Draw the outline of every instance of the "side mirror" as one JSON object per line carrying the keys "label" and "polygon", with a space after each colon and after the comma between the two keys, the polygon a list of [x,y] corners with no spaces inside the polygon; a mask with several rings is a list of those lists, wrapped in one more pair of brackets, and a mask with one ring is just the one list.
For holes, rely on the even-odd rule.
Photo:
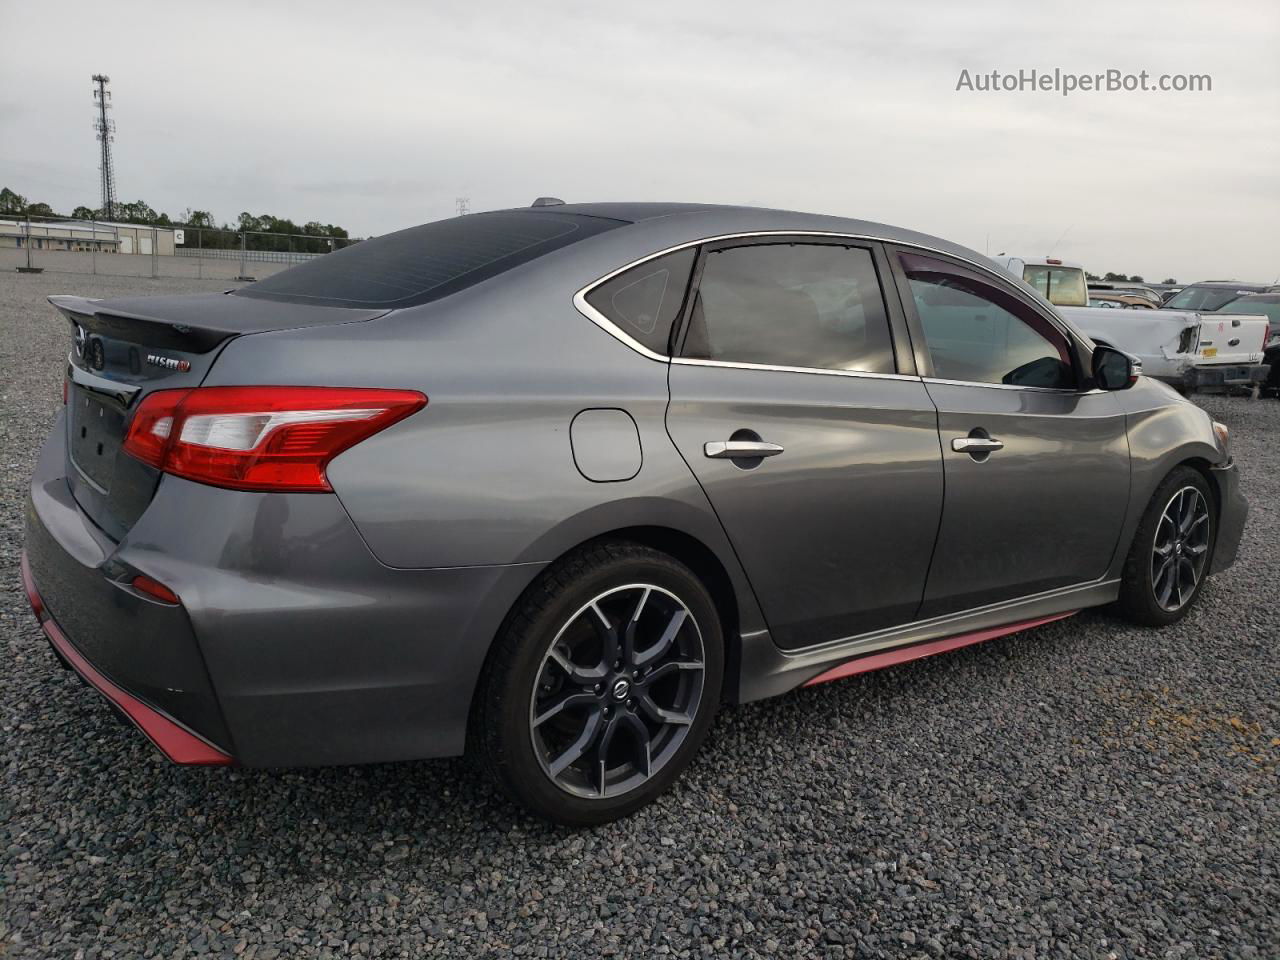
{"label": "side mirror", "polygon": [[1098,388],[1109,391],[1127,389],[1135,383],[1141,371],[1139,366],[1126,354],[1111,347],[1098,345],[1094,348],[1092,360],[1093,379]]}

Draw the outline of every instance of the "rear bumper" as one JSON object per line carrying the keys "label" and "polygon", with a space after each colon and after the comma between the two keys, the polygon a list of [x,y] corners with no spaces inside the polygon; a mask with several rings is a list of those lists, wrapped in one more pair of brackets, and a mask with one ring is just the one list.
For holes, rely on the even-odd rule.
{"label": "rear bumper", "polygon": [[1236,386],[1249,387],[1266,382],[1270,368],[1268,364],[1245,364],[1241,365],[1223,364],[1194,366],[1185,374],[1184,386],[1190,390]]}
{"label": "rear bumper", "polygon": [[130,721],[172,762],[185,765],[227,765],[233,762],[232,757],[160,710],[140,699],[112,681],[90,663],[70,641],[49,614],[35,586],[25,551],[21,559],[22,580],[31,607],[60,662],[101,694]]}
{"label": "rear bumper", "polygon": [[[463,750],[472,691],[503,616],[544,564],[407,570],[385,567],[372,556],[335,495],[262,494],[223,490],[166,476],[140,519],[118,544],[105,536],[80,510],[66,485],[64,432],[59,421],[41,454],[29,493],[26,520],[27,587],[42,625],[59,655],[130,717],[174,760],[152,718],[155,714],[221,755],[245,766],[292,766],[361,763],[456,755]],[[129,586],[138,573],[153,578],[177,593],[181,605],[159,603]]]}
{"label": "rear bumper", "polygon": [[1236,463],[1232,462],[1225,466],[1212,468],[1211,475],[1217,489],[1219,504],[1218,530],[1210,573],[1218,573],[1228,568],[1235,562],[1248,514],[1248,504],[1240,488],[1239,473]]}

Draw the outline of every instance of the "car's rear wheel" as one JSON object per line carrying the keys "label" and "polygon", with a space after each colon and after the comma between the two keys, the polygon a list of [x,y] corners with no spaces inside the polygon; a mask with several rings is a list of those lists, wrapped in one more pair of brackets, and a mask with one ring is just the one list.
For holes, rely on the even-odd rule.
{"label": "car's rear wheel", "polygon": [[470,750],[504,791],[537,814],[570,825],[592,825],[627,815],[660,794],[686,766],[706,734],[719,703],[723,668],[723,639],[713,600],[696,576],[672,556],[629,542],[598,542],[569,555],[550,568],[528,592],[498,638],[481,679],[472,716]]}
{"label": "car's rear wheel", "polygon": [[1144,625],[1161,626],[1175,622],[1185,616],[1199,594],[1210,569],[1215,537],[1215,505],[1209,485],[1202,474],[1190,467],[1177,467],[1158,487],[1141,520],[1124,568],[1119,606],[1129,618]]}

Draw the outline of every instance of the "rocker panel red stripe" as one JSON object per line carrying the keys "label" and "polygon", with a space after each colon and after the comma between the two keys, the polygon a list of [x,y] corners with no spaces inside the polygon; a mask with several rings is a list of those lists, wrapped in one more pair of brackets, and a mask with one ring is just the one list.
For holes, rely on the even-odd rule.
{"label": "rocker panel red stripe", "polygon": [[880,669],[949,651],[1069,617],[1080,611],[1071,611],[1050,616],[953,636],[857,658],[826,671],[806,682],[803,686],[810,686]]}

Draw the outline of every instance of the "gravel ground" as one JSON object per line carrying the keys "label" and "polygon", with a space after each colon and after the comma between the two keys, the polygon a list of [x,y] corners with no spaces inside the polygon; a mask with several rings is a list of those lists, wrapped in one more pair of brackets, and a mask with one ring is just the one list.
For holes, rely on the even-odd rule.
{"label": "gravel ground", "polygon": [[1253,512],[1239,561],[1180,626],[1154,634],[1093,613],[940,657],[723,712],[701,757],[672,793],[624,823],[574,834],[523,817],[458,761],[288,772],[182,769],[168,765],[53,660],[23,598],[18,574],[23,488],[56,409],[68,334],[42,297],[59,291],[104,295],[200,289],[190,281],[0,275],[1,398],[0,574],[0,724],[0,954],[4,957],[352,956],[590,956],[611,955],[855,957],[1280,957],[1280,705],[1277,698],[1280,553],[1274,534],[1280,497],[1280,402],[1211,399],[1205,406],[1231,426]]}

